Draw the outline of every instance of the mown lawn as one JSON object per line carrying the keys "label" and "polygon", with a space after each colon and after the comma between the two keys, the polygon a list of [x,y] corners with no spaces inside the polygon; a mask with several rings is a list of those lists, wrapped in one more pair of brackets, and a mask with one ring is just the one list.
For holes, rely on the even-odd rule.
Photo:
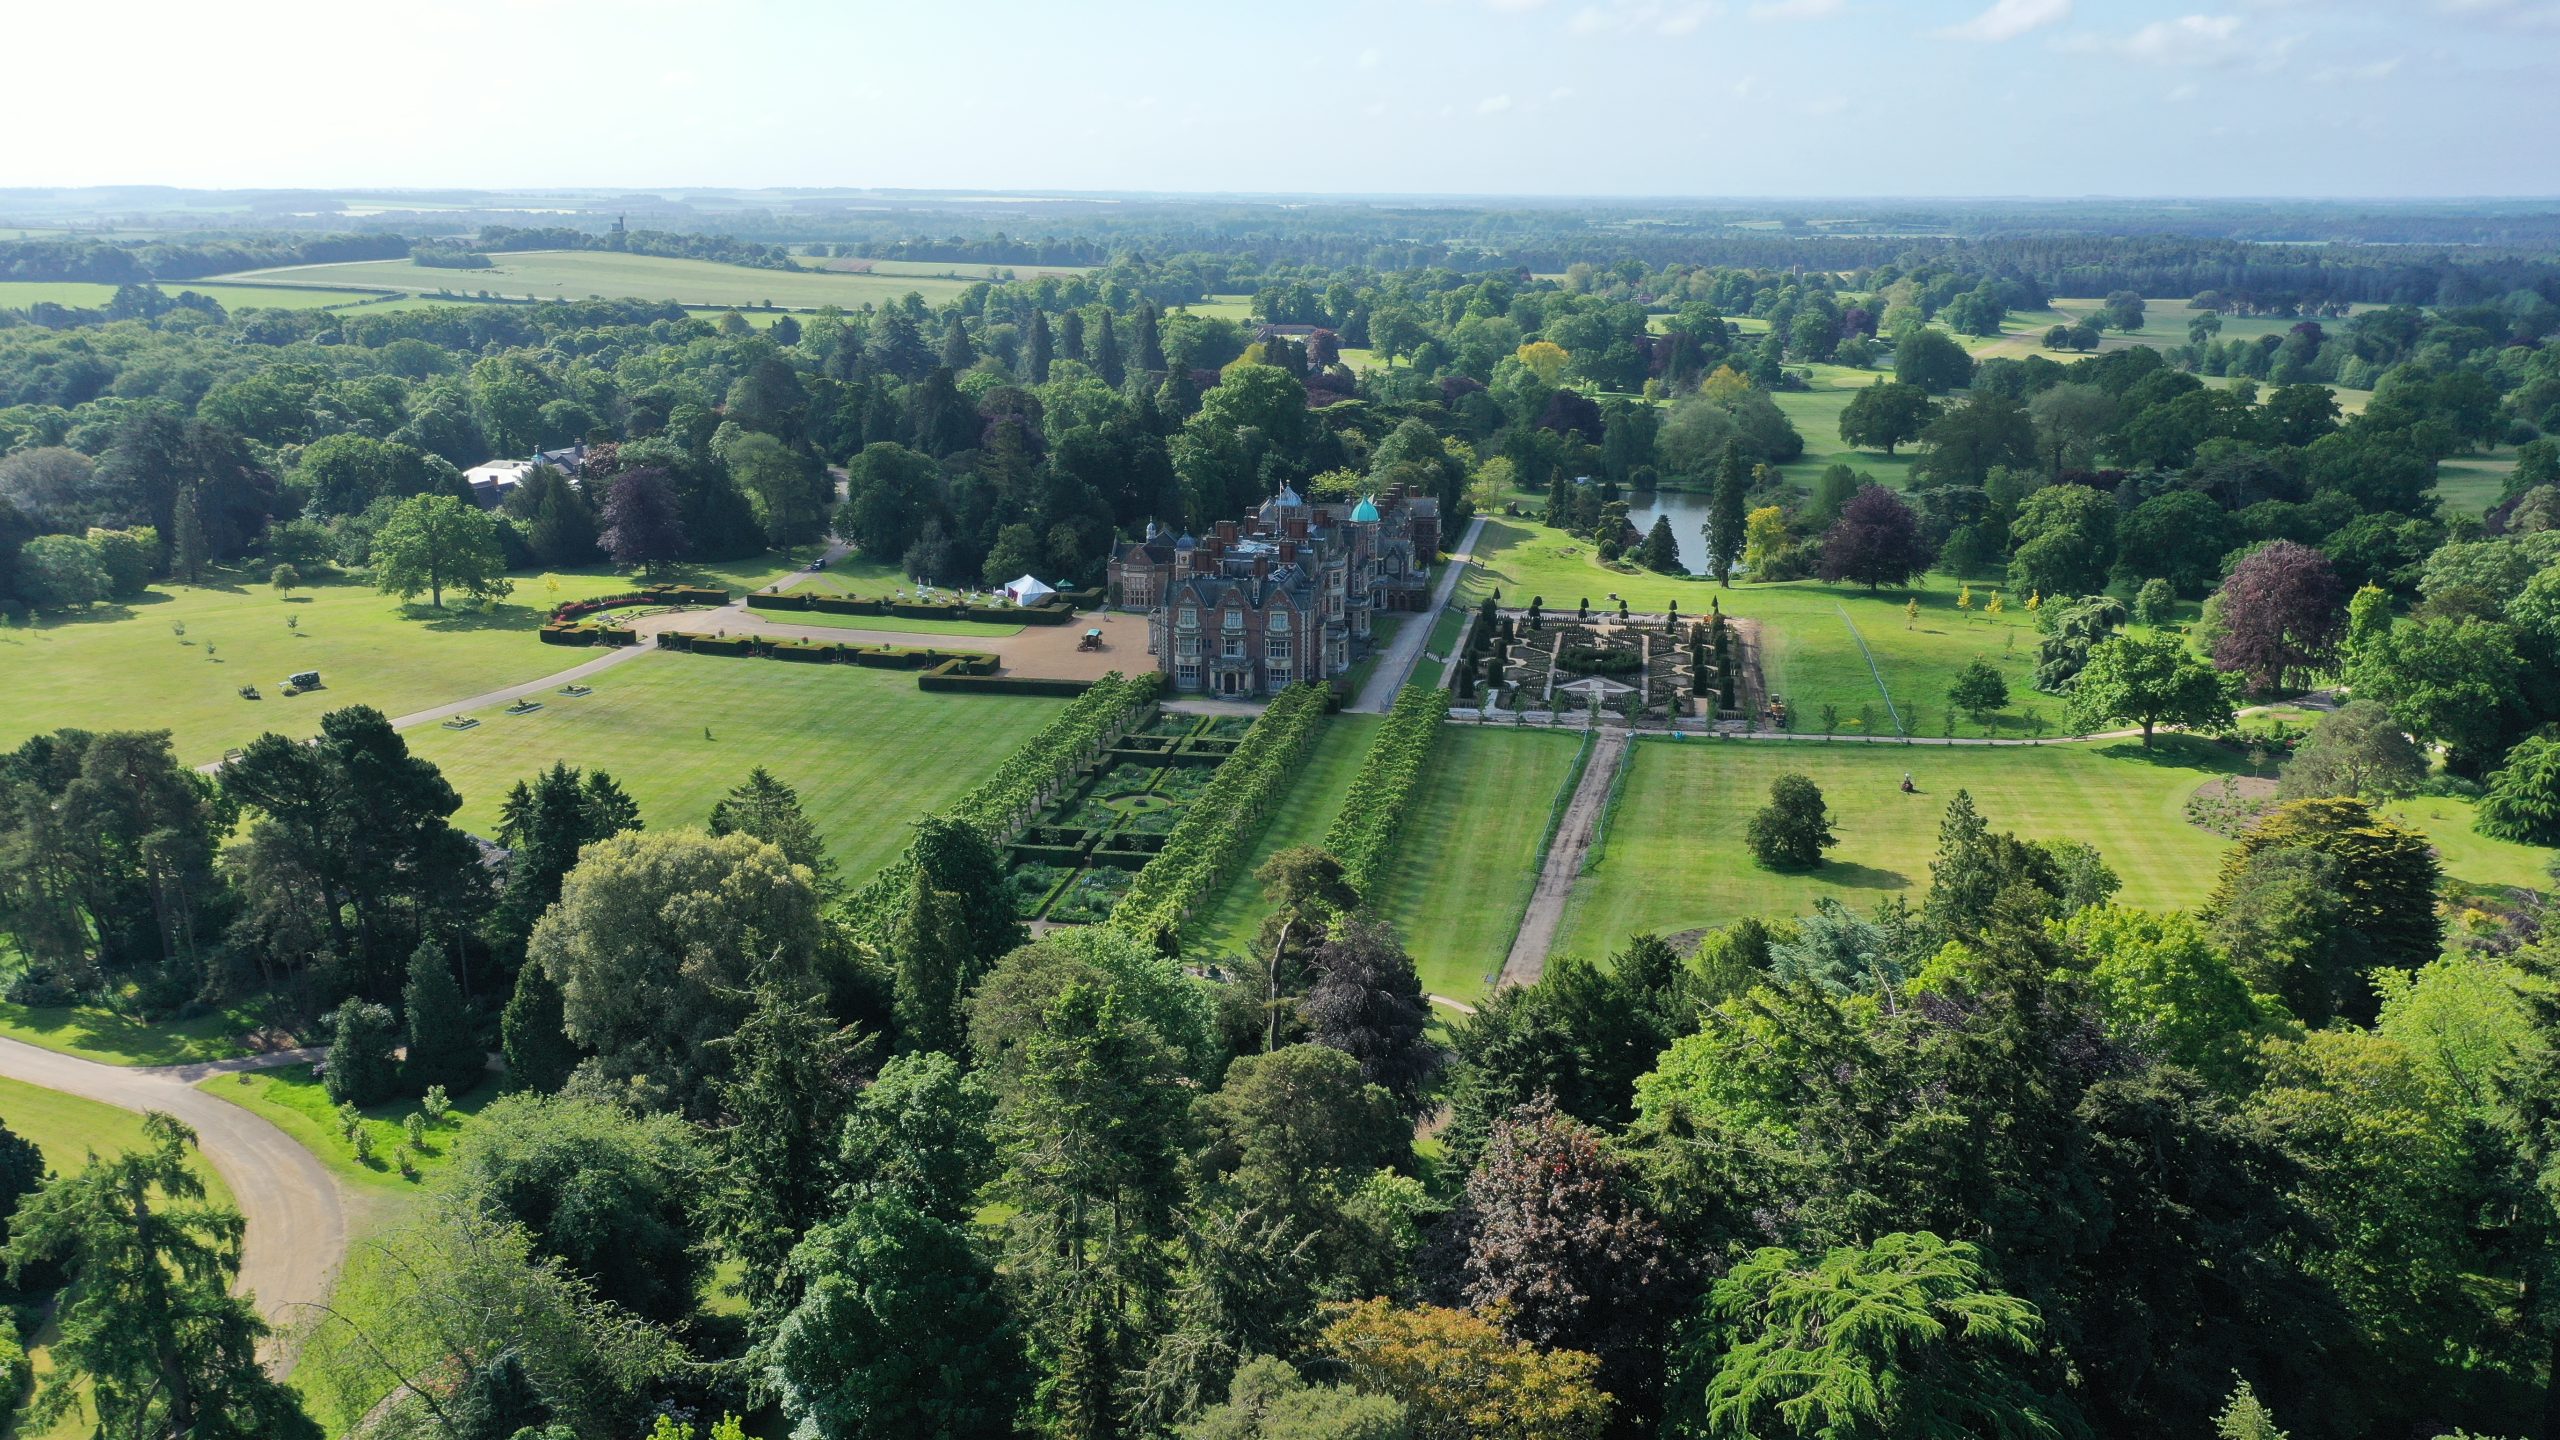
{"label": "mown lawn", "polygon": [[[1897,893],[1917,904],[1925,893],[1943,809],[1959,788],[1967,790],[1990,826],[2035,839],[2077,838],[2096,846],[2123,880],[2122,903],[2153,908],[2184,907],[2205,898],[2227,841],[2187,822],[2183,805],[2197,786],[2227,771],[2221,751],[2169,736],[2147,753],[2134,741],[1998,748],[1903,747],[1851,743],[1639,741],[1598,856],[1578,884],[1556,951],[1600,957],[1638,931],[1676,932],[1724,924],[1746,916],[1794,916],[1828,895],[1860,908]],[[1789,875],[1759,868],[1743,843],[1744,832],[1777,775],[1805,773],[1823,790],[1840,843],[1816,871]],[[1916,779],[1917,795],[1897,788],[1906,771]]]}
{"label": "mown lawn", "polygon": [[2437,850],[2440,862],[2450,877],[2470,885],[2545,890],[2553,886],[2552,864],[2560,860],[2560,851],[2483,836],[2474,829],[2475,803],[2454,797],[2413,797],[2384,807],[2390,817],[2425,832]]}
{"label": "mown lawn", "polygon": [[[266,583],[266,570],[220,572],[205,586],[158,585],[133,600],[0,629],[0,669],[10,680],[0,707],[0,746],[61,728],[169,728],[182,763],[203,764],[269,730],[297,736],[315,733],[323,713],[352,705],[372,705],[395,717],[569,668],[593,653],[541,645],[534,634],[551,607],[563,601],[620,591],[637,582],[599,569],[517,575],[514,596],[484,611],[448,594],[446,609],[402,604],[354,577],[308,587],[283,598]],[[697,579],[744,588],[781,572],[779,558],[698,571]],[[326,688],[289,699],[280,693],[285,677],[301,670],[319,670]],[[241,686],[255,686],[264,699],[239,696]]]}
{"label": "mown lawn", "polygon": [[713,804],[759,765],[796,789],[846,881],[857,882],[904,848],[908,821],[948,803],[985,777],[1064,703],[1040,697],[935,694],[918,690],[913,672],[662,651],[597,674],[587,697],[545,696],[543,710],[515,717],[494,706],[477,714],[480,726],[459,732],[430,724],[405,733],[414,752],[436,763],[464,798],[457,822],[481,835],[495,834],[500,804],[513,783],[559,762],[609,772],[635,797],[650,829],[703,825]]}
{"label": "mown lawn", "polygon": [[1396,860],[1374,903],[1400,934],[1428,992],[1469,1001],[1486,991],[1507,957],[1534,887],[1551,821],[1575,775],[1582,741],[1577,733],[1460,725],[1445,735],[1402,831]]}
{"label": "mown lawn", "polygon": [[1320,844],[1342,808],[1350,786],[1366,758],[1381,716],[1338,714],[1327,718],[1310,762],[1298,773],[1255,850],[1215,904],[1190,926],[1186,949],[1203,958],[1229,959],[1247,956],[1268,908],[1253,873],[1279,851],[1293,846]]}
{"label": "mown lawn", "polygon": [[492,1074],[468,1094],[454,1098],[444,1118],[427,1123],[425,1143],[411,1150],[411,1167],[419,1178],[405,1178],[397,1162],[398,1152],[409,1144],[403,1122],[411,1113],[422,1113],[416,1097],[401,1097],[362,1110],[362,1124],[372,1143],[373,1159],[360,1161],[321,1082],[304,1065],[218,1076],[199,1081],[197,1088],[266,1119],[311,1153],[338,1178],[362,1190],[411,1194],[451,1163],[457,1141],[479,1110],[500,1093],[500,1078]]}

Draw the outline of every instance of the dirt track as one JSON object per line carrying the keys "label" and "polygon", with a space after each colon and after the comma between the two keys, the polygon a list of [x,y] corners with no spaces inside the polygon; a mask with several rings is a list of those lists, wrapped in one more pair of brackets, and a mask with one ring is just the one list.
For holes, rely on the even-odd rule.
{"label": "dirt track", "polygon": [[1598,834],[1599,824],[1619,766],[1624,763],[1631,740],[1628,730],[1600,728],[1590,757],[1549,848],[1519,930],[1497,980],[1497,987],[1537,984],[1584,861]]}

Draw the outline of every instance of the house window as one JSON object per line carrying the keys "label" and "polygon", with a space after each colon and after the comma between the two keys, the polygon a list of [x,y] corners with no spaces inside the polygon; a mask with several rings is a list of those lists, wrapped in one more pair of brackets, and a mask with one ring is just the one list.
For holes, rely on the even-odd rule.
{"label": "house window", "polygon": [[1245,654],[1244,638],[1241,631],[1232,631],[1223,636],[1222,656],[1231,659],[1242,659]]}
{"label": "house window", "polygon": [[1195,607],[1186,606],[1180,611],[1179,624],[1185,628],[1196,628],[1198,623],[1198,615]]}
{"label": "house window", "polygon": [[1187,661],[1196,660],[1200,653],[1200,642],[1195,635],[1178,637],[1176,651],[1178,657]]}
{"label": "house window", "polygon": [[1285,669],[1291,659],[1292,651],[1291,640],[1285,635],[1274,635],[1267,640],[1266,658],[1276,666]]}
{"label": "house window", "polygon": [[1199,671],[1197,663],[1191,660],[1185,660],[1177,666],[1176,673],[1178,686],[1185,688],[1194,688],[1198,685]]}

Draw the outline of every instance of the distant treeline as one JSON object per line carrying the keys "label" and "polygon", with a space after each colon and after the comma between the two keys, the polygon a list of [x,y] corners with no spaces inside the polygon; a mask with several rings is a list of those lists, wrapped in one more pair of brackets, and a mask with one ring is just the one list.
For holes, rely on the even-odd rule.
{"label": "distant treeline", "polygon": [[523,228],[494,225],[481,228],[471,248],[487,252],[565,249],[588,250],[618,250],[641,255],[704,260],[758,268],[785,270],[797,268],[786,245],[761,243],[723,234],[636,230],[620,236],[563,227]]}
{"label": "distant treeline", "polygon": [[277,266],[404,258],[411,242],[397,235],[345,234],[310,237],[264,234],[145,242],[119,242],[93,238],[43,238],[0,242],[0,280],[89,282],[111,284],[190,279]]}

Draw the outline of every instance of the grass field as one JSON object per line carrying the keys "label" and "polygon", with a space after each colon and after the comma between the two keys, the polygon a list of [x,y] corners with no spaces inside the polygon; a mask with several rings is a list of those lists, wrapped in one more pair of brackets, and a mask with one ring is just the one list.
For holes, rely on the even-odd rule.
{"label": "grass field", "polygon": [[[892,615],[868,616],[809,611],[770,611],[761,613],[778,622],[899,633],[911,633],[971,638],[996,638],[1020,634],[1024,625],[985,621],[917,619]],[[787,589],[786,593],[809,593],[866,598],[889,593],[886,586],[859,573],[847,576],[830,572],[813,575]],[[856,562],[844,561],[837,564],[851,566]]]}
{"label": "grass field", "polygon": [[1187,948],[1195,955],[1222,959],[1246,956],[1268,908],[1253,873],[1279,851],[1293,846],[1320,844],[1343,806],[1349,787],[1366,758],[1381,718],[1369,715],[1338,714],[1327,719],[1312,757],[1295,778],[1260,842],[1216,904],[1191,926]]}
{"label": "grass field", "polygon": [[36,1007],[0,1002],[0,1036],[43,1048],[107,1064],[144,1066],[182,1064],[229,1058],[247,1053],[239,1037],[261,1024],[259,1013],[247,1006],[211,1012],[185,1020],[151,1024],[94,1006]]}
{"label": "grass field", "polygon": [[[0,630],[0,669],[11,681],[0,707],[0,746],[62,727],[101,729],[140,724],[171,730],[182,762],[206,763],[263,732],[313,734],[323,713],[354,704],[372,704],[393,717],[569,668],[590,655],[538,644],[534,634],[548,608],[559,601],[625,590],[632,581],[599,571],[516,577],[516,595],[484,614],[448,597],[448,609],[403,605],[355,579],[313,585],[284,600],[255,575],[226,574],[210,585],[156,588],[134,600]],[[776,574],[779,562],[755,561],[701,572],[702,580],[744,588]],[[289,672],[321,671],[326,689],[288,699],[279,692]],[[265,698],[250,702],[236,692],[254,684]]]}
{"label": "grass field", "polygon": [[217,1076],[199,1082],[196,1088],[261,1116],[311,1153],[339,1179],[361,1190],[412,1195],[450,1163],[456,1142],[480,1108],[501,1093],[498,1078],[491,1075],[467,1095],[455,1098],[443,1120],[429,1123],[425,1145],[411,1153],[418,1180],[405,1179],[394,1158],[407,1141],[402,1121],[419,1107],[414,1099],[402,1097],[363,1110],[363,1124],[376,1152],[371,1163],[359,1161],[338,1120],[334,1103],[306,1066]]}
{"label": "grass field", "polygon": [[1772,398],[1802,436],[1806,449],[1802,458],[1780,469],[1790,481],[1808,487],[1833,463],[1845,464],[1891,489],[1908,489],[1910,467],[1918,450],[1906,445],[1894,455],[1852,448],[1840,438],[1840,417],[1857,392],[1890,377],[1886,372],[1823,364],[1806,367],[1809,389],[1780,392]]}
{"label": "grass field", "polygon": [[996,279],[1008,274],[1024,282],[1044,276],[1070,276],[1088,273],[1092,267],[1048,265],[1005,265],[923,260],[896,260],[801,256],[801,263],[812,268],[908,278],[937,278],[971,282]]}
{"label": "grass field", "polygon": [[1040,726],[1063,702],[1036,697],[940,695],[918,691],[912,672],[669,653],[649,655],[594,676],[587,697],[548,696],[541,712],[511,717],[492,707],[474,730],[454,731],[431,725],[405,732],[413,751],[436,763],[465,799],[456,821],[480,834],[494,834],[500,804],[511,785],[558,761],[609,772],[635,797],[651,830],[703,825],[714,803],[759,764],[796,789],[846,880],[857,883],[899,851],[907,841],[906,822],[961,795]]}
{"label": "grass field", "polygon": [[[1505,607],[1520,607],[1541,596],[1548,611],[1568,614],[1586,597],[1596,612],[1615,610],[1607,595],[1621,594],[1636,611],[1659,611],[1676,602],[1684,616],[1704,616],[1712,599],[1730,616],[1762,623],[1764,679],[1770,691],[1793,707],[1797,730],[1819,729],[1822,706],[1836,706],[1845,734],[1863,706],[1873,708],[1865,733],[1891,733],[1887,699],[1909,728],[1912,706],[1923,712],[1915,734],[1943,735],[1947,688],[1961,668],[1979,655],[2000,669],[2012,692],[2012,704],[1987,731],[1967,717],[1957,734],[2028,734],[2027,711],[2037,709],[2059,730],[2059,702],[2028,691],[2038,634],[2020,596],[1997,618],[1986,613],[1992,587],[1975,585],[1971,612],[1957,611],[1958,585],[1945,575],[1932,575],[1921,587],[1876,592],[1803,581],[1721,588],[1706,580],[1602,568],[1591,545],[1558,530],[1525,519],[1488,519],[1473,572],[1460,584],[1460,604],[1470,604],[1498,585]],[[1913,599],[1921,606],[1916,625],[1904,608]],[[1872,671],[1859,640],[1873,656]]]}
{"label": "grass field", "polygon": [[[1667,934],[1749,917],[1806,914],[1825,895],[1859,908],[1896,893],[1917,902],[1925,892],[1942,810],[1958,788],[1967,789],[1990,825],[2031,838],[2076,838],[2095,844],[2123,879],[2122,902],[2156,908],[2191,905],[2207,893],[2226,841],[2185,821],[2183,805],[2197,785],[2223,772],[2215,751],[2170,737],[2148,754],[2134,741],[2021,749],[1949,749],[1851,744],[1638,741],[1599,856],[1577,886],[1556,950],[1597,959],[1643,929]],[[1758,868],[1740,841],[1750,816],[1765,804],[1771,780],[1788,771],[1806,774],[1824,791],[1841,843],[1816,872],[1783,875]],[[1903,795],[1897,785],[1906,771],[1915,777],[1920,793]]]}
{"label": "grass field", "polygon": [[2516,465],[2514,449],[2502,449],[2486,456],[2466,456],[2439,462],[2437,493],[2444,514],[2477,520],[2501,498],[2505,486]]}
{"label": "grass field", "polygon": [[1507,956],[1535,882],[1551,819],[1575,773],[1581,738],[1572,733],[1458,726],[1445,735],[1405,824],[1391,876],[1372,900],[1401,936],[1428,992],[1468,1001],[1485,992]]}
{"label": "grass field", "polygon": [[252,271],[229,277],[316,287],[388,288],[428,297],[444,292],[544,299],[635,298],[709,307],[772,306],[811,309],[831,304],[849,310],[895,302],[914,291],[934,305],[960,295],[973,282],[906,275],[866,275],[829,271],[776,271],[704,261],[597,251],[530,251],[497,254],[490,269],[460,270],[418,265],[406,260],[363,261]]}
{"label": "grass field", "polygon": [[[2027,749],[1947,749],[1806,742],[1754,744],[1640,741],[1598,857],[1578,884],[1557,951],[1599,957],[1641,929],[1669,933],[1724,924],[1748,915],[1793,916],[1827,895],[1859,908],[1898,893],[1916,902],[1925,894],[1940,818],[1955,789],[1967,789],[1990,825],[2034,839],[2080,839],[2097,847],[2124,881],[2120,902],[2157,910],[2193,906],[2210,891],[2226,842],[2185,819],[2184,804],[2197,787],[2237,767],[2219,748],[2170,735],[2148,753],[2135,741],[2066,744]],[[1770,781],[1790,771],[1809,775],[1824,791],[1841,843],[1816,872],[1780,874],[1758,868],[1739,842],[1750,816],[1765,802]],[[2390,807],[2393,815],[2429,835],[2450,877],[2474,885],[2543,885],[2554,852],[2485,839],[2473,833],[2467,801],[2420,798]],[[1920,794],[1904,796],[1897,787],[1903,773],[1914,775]]]}
{"label": "grass field", "polygon": [[[313,287],[293,288],[176,281],[161,282],[162,291],[173,297],[183,291],[193,291],[215,300],[230,310],[253,308],[313,309],[362,304],[365,297],[345,290]],[[10,281],[0,283],[0,309],[22,309],[47,302],[74,308],[102,308],[113,298],[118,286],[98,283]]]}

